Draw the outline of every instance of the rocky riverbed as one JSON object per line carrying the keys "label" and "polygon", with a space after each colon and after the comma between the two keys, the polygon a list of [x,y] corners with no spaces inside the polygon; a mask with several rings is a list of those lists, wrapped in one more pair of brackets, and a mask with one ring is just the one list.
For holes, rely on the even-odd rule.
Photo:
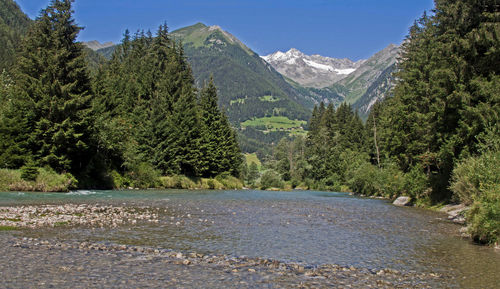
{"label": "rocky riverbed", "polygon": [[145,287],[206,288],[329,288],[333,287],[376,288],[497,288],[500,259],[491,248],[474,245],[456,233],[460,225],[447,221],[446,213],[394,206],[383,200],[363,199],[339,193],[316,192],[210,191],[135,191],[102,191],[61,194],[0,192],[0,252],[2,256],[0,288],[97,288],[141,288]]}
{"label": "rocky riverbed", "polygon": [[210,288],[231,287],[245,288],[249,287],[280,288],[327,288],[331,287],[378,288],[428,288],[443,281],[441,276],[434,274],[426,274],[411,272],[402,272],[391,269],[372,270],[363,268],[347,267],[331,264],[314,266],[296,263],[288,263],[272,259],[222,255],[207,255],[194,252],[181,252],[160,248],[103,243],[77,242],[63,242],[33,238],[20,238],[0,236],[4,258],[17,261],[0,264],[0,270],[3,274],[2,285],[11,288],[42,287],[69,287],[84,288],[96,286],[103,287],[173,287],[181,286]]}
{"label": "rocky riverbed", "polygon": [[[184,252],[163,248],[119,244],[107,242],[83,242],[71,240],[43,239],[17,236],[4,231],[0,237],[3,259],[12,261],[0,265],[0,270],[4,277],[0,283],[9,288],[41,287],[92,287],[96,285],[108,287],[162,287],[179,286],[224,287],[297,287],[305,288],[318,287],[353,287],[424,288],[441,278],[438,274],[427,274],[412,272],[402,272],[388,268],[376,270],[331,264],[313,265],[280,261],[275,259],[240,256],[201,254],[196,252]],[[140,207],[122,207],[94,204],[66,204],[62,205],[49,205],[0,207],[0,226],[26,230],[60,227],[86,226],[94,228],[113,227],[136,224],[140,222],[158,223],[160,214],[168,210],[148,206]],[[192,218],[189,213],[186,218]]]}
{"label": "rocky riverbed", "polygon": [[159,208],[141,207],[137,208],[117,207],[109,205],[99,206],[101,205],[78,204],[65,204],[63,205],[22,206],[6,207],[0,207],[0,226],[24,228],[33,228],[63,226],[73,226],[77,225],[97,227],[101,228],[106,226],[115,227],[127,223],[135,224],[139,221],[158,223],[158,214]]}

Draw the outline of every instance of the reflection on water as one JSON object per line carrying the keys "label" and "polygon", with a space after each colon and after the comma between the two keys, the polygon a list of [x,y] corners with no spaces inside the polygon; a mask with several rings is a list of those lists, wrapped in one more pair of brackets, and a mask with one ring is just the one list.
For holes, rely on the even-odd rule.
{"label": "reflection on water", "polygon": [[214,254],[244,255],[254,257],[265,257],[314,265],[327,263],[376,269],[390,267],[398,270],[434,273],[446,276],[450,286],[477,287],[486,287],[500,284],[500,253],[490,248],[473,245],[457,236],[459,226],[443,221],[443,214],[421,209],[395,207],[383,200],[362,199],[339,193],[294,191],[289,192],[239,191],[184,191],[180,190],[152,191],[78,191],[65,194],[46,193],[0,193],[0,205],[80,203],[94,203],[133,206],[152,206],[165,208],[158,224],[142,224],[111,229],[66,228],[50,229],[26,233],[37,237],[112,242],[126,244],[143,245]]}

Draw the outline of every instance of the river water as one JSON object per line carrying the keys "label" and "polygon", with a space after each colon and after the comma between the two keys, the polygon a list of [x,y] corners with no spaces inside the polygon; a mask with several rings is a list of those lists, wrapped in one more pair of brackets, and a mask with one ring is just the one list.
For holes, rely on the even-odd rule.
{"label": "river water", "polygon": [[478,246],[459,236],[460,226],[448,222],[444,214],[423,209],[396,207],[384,200],[360,198],[341,193],[306,191],[274,192],[245,190],[235,191],[200,191],[170,190],[164,191],[149,190],[145,191],[80,191],[63,194],[57,193],[0,193],[0,206],[10,206],[48,204],[107,204],[130,207],[149,206],[162,208],[159,223],[142,223],[111,228],[65,227],[8,232],[13,235],[64,241],[110,242],[119,244],[148,246],[188,252],[193,251],[205,254],[222,254],[276,259],[285,262],[295,262],[310,266],[330,264],[375,270],[390,268],[405,272],[430,273],[442,276],[433,286],[443,287],[484,288],[494,288],[500,284],[500,252],[488,247]]}

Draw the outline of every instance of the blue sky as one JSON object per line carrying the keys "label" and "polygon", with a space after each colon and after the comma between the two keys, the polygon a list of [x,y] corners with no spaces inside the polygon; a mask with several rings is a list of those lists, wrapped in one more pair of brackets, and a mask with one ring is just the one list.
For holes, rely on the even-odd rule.
{"label": "blue sky", "polygon": [[[155,31],[158,26],[165,22],[173,30],[200,22],[210,25],[218,25],[237,37],[259,54],[264,55],[280,50],[285,51],[293,47],[307,54],[316,54],[340,58],[346,57],[355,60],[367,58],[391,43],[400,44],[407,33],[410,25],[425,11],[433,8],[433,0],[240,0],[76,0],[74,4],[75,18],[78,24],[85,27],[78,39],[82,41],[97,40],[101,42],[110,41],[119,42],[126,28],[133,32],[139,29]],[[49,0],[15,0],[31,18],[36,18],[40,10],[48,5]]]}

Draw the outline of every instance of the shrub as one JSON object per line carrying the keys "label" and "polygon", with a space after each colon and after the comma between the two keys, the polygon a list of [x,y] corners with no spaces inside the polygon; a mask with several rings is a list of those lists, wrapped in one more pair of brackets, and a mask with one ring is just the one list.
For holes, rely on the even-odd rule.
{"label": "shrub", "polygon": [[19,170],[1,169],[0,170],[0,191],[9,191],[10,185],[11,185],[22,180],[21,177],[21,173]]}
{"label": "shrub", "polygon": [[487,185],[480,188],[481,193],[467,214],[467,218],[469,225],[469,232],[475,241],[486,244],[493,244],[500,240],[500,185],[498,182],[497,184]]}
{"label": "shrub", "polygon": [[226,175],[220,175],[215,178],[215,180],[216,180],[223,185],[225,189],[241,189],[243,186],[242,181],[237,178],[228,174],[224,174]]}
{"label": "shrub", "polygon": [[283,182],[280,175],[275,171],[273,170],[268,170],[262,175],[260,183],[261,189],[276,188],[283,188]]}
{"label": "shrub", "polygon": [[369,195],[376,195],[380,193],[378,187],[376,183],[378,175],[378,168],[368,163],[366,163],[355,170],[353,176],[348,181],[348,185],[354,192],[358,194]]}
{"label": "shrub", "polygon": [[112,171],[110,175],[112,180],[113,186],[113,188],[117,189],[121,189],[130,187],[131,185],[131,180],[125,176],[122,175],[116,171]]}
{"label": "shrub", "polygon": [[431,191],[429,191],[429,182],[427,176],[424,172],[423,168],[419,165],[416,165],[411,168],[409,172],[405,174],[403,187],[407,195],[415,199],[427,199],[429,196],[426,194]]}
{"label": "shrub", "polygon": [[162,187],[166,188],[181,189],[194,189],[199,188],[199,185],[195,182],[187,177],[182,175],[175,175],[173,176],[165,176],[160,178],[160,182]]}
{"label": "shrub", "polygon": [[369,195],[389,197],[393,197],[398,196],[404,193],[405,175],[392,164],[386,164],[382,169],[369,163],[365,163],[358,167],[352,176],[348,181],[348,187],[356,193],[365,195]]}
{"label": "shrub", "polygon": [[134,166],[131,172],[128,173],[132,181],[133,186],[139,188],[152,188],[156,187],[160,185],[160,172],[154,169],[154,168],[150,163],[143,162],[135,166]]}
{"label": "shrub", "polygon": [[77,187],[78,183],[74,176],[68,173],[64,174],[59,174],[49,168],[38,168],[39,173],[35,181],[26,181],[21,178],[22,172],[21,170],[0,169],[0,190],[5,191],[31,191],[54,192],[66,192]]}
{"label": "shrub", "polygon": [[38,168],[30,165],[28,166],[23,166],[21,169],[21,179],[25,180],[26,181],[36,181],[37,178],[39,174],[40,173]]}
{"label": "shrub", "polygon": [[203,190],[204,189],[215,190],[219,190],[225,188],[223,187],[225,186],[215,179],[202,179],[201,181]]}
{"label": "shrub", "polygon": [[481,185],[497,184],[500,183],[500,151],[489,151],[477,157],[471,157],[464,160],[457,165],[453,171],[452,182],[450,188],[453,192],[455,198],[464,203],[469,205],[473,203],[475,198],[480,195],[480,189]]}

